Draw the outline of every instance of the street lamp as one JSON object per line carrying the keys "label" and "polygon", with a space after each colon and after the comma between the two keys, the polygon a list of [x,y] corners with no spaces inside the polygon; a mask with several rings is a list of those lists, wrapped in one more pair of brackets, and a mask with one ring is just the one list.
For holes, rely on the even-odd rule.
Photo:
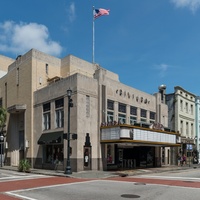
{"label": "street lamp", "polygon": [[1,131],[0,139],[1,151],[1,168],[3,165],[3,154],[2,156],[3,152],[3,149],[4,137]]}
{"label": "street lamp", "polygon": [[71,98],[72,92],[72,90],[70,89],[67,90],[68,102],[68,125],[67,140],[67,160],[65,174],[72,174],[71,170],[70,161],[70,108],[73,107],[73,102]]}
{"label": "street lamp", "polygon": [[4,135],[5,137],[4,133],[4,129],[6,125],[5,124],[1,127],[0,136],[0,142],[1,150],[0,148],[1,154],[1,159],[0,157],[1,161],[1,167],[3,167],[3,154],[4,148],[3,150],[4,142]]}

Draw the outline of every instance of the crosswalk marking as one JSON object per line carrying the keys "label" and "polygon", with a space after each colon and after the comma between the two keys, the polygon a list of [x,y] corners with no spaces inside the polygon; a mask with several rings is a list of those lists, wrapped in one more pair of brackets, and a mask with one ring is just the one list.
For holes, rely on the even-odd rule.
{"label": "crosswalk marking", "polygon": [[37,175],[33,175],[21,176],[13,176],[5,177],[5,176],[0,178],[0,182],[13,181],[19,180],[30,179],[43,178],[50,177],[52,176],[41,175],[35,174]]}

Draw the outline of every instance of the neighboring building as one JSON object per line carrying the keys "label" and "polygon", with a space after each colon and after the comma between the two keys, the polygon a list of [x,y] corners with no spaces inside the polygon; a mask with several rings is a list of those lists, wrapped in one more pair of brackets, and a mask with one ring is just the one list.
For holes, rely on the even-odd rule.
{"label": "neighboring building", "polygon": [[[32,49],[24,55],[20,56],[12,63],[8,63],[8,73],[0,79],[0,96],[3,107],[8,109],[7,133],[5,139],[5,164],[10,165],[17,166],[20,160],[26,158],[31,161],[32,167],[53,169],[55,166],[55,160],[60,169],[65,169],[66,165],[67,151],[67,140],[63,139],[63,134],[67,133],[68,111],[68,102],[67,91],[70,87],[72,91],[72,98],[74,106],[71,108],[70,123],[70,133],[75,133],[79,136],[77,140],[71,140],[70,156],[72,171],[93,170],[106,170],[110,168],[124,168],[161,166],[161,164],[170,164],[169,151],[162,147],[178,146],[176,140],[179,134],[169,130],[168,125],[168,108],[165,102],[165,95],[162,87],[157,94],[151,95],[121,83],[119,81],[118,75],[103,68],[98,65],[90,63],[71,55],[64,58],[60,59]],[[0,59],[0,69],[5,63]],[[121,162],[122,157],[124,161]]]}
{"label": "neighboring building", "polygon": [[192,155],[195,144],[195,135],[196,137],[195,129],[196,125],[195,118],[196,120],[195,109],[195,95],[178,86],[174,87],[174,93],[170,94],[166,94],[166,102],[168,106],[168,114],[169,112],[168,118],[169,120],[168,125],[171,130],[173,130],[177,131],[181,134],[181,138],[180,143],[181,143],[181,147],[177,149],[175,148],[171,148],[171,152],[172,164],[176,164],[177,162],[177,155],[178,153],[185,154],[188,158],[188,162],[192,162]]}
{"label": "neighboring building", "polygon": [[196,142],[196,154],[198,159],[200,159],[200,97],[198,96],[197,95],[195,99],[196,107],[196,138],[195,136]]}
{"label": "neighboring building", "polygon": [[14,62],[14,60],[10,58],[6,57],[2,55],[0,55],[0,65],[1,63],[0,70],[0,78],[4,76],[4,74],[5,76],[8,70],[8,66]]}

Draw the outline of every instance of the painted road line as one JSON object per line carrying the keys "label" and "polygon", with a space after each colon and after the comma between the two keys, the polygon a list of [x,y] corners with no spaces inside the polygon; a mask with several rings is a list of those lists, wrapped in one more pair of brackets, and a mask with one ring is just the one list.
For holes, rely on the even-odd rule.
{"label": "painted road line", "polygon": [[15,193],[26,192],[36,190],[42,189],[46,189],[51,188],[58,187],[71,185],[80,184],[91,182],[96,182],[99,180],[87,180],[89,181],[79,182],[67,183],[63,184],[59,184],[47,186],[37,187],[25,189],[15,190],[7,192],[4,193],[7,194],[11,196],[19,197],[23,199],[32,200],[36,200],[38,199],[31,198],[17,194]]}
{"label": "painted road line", "polygon": [[146,178],[161,179],[173,179],[177,180],[175,179],[180,180],[193,180],[200,181],[200,178],[190,177],[179,177],[165,176],[156,176],[146,175],[142,175],[140,176],[129,176],[126,178]]}

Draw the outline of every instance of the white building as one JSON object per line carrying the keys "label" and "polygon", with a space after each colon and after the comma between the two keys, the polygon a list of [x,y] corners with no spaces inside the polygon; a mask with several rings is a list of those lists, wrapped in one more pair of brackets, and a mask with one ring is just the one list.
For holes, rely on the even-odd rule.
{"label": "white building", "polygon": [[169,114],[168,117],[169,121],[168,124],[170,129],[173,130],[178,131],[181,135],[181,146],[178,150],[178,152],[175,148],[171,148],[172,157],[172,162],[174,165],[177,161],[177,155],[178,153],[185,154],[188,158],[188,162],[192,162],[192,155],[195,143],[196,130],[195,129],[196,125],[195,104],[195,95],[184,89],[179,86],[175,86],[177,87],[174,87],[174,93],[170,94],[166,94],[166,102],[168,106],[168,110]]}

